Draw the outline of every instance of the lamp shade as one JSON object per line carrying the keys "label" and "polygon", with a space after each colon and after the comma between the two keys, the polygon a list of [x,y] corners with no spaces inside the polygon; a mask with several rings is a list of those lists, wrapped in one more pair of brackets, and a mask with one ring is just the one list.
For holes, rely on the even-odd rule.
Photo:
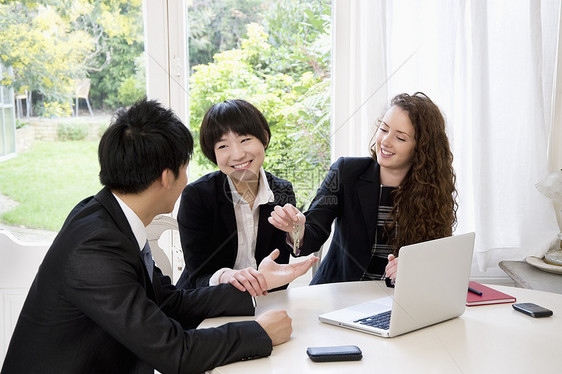
{"label": "lamp shade", "polygon": [[540,181],[535,185],[537,189],[541,193],[554,201],[559,204],[562,204],[562,170],[560,170],[555,172],[548,175]]}

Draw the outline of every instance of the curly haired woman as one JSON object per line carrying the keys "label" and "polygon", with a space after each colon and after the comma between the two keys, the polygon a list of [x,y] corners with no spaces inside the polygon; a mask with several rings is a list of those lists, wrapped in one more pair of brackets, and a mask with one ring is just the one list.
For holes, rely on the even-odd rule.
{"label": "curly haired woman", "polygon": [[390,107],[379,122],[371,143],[371,157],[342,157],[334,163],[311,204],[309,209],[304,215],[290,204],[275,207],[269,219],[270,224],[288,233],[287,239],[294,247],[295,252],[304,255],[317,251],[329,237],[334,220],[334,234],[329,250],[310,284],[364,280],[387,279],[389,285],[395,280],[399,250],[402,246],[452,235],[457,209],[455,184],[456,178],[452,165],[453,158],[445,130],[445,120],[438,107],[423,93],[417,92],[412,95],[400,94],[392,99]]}

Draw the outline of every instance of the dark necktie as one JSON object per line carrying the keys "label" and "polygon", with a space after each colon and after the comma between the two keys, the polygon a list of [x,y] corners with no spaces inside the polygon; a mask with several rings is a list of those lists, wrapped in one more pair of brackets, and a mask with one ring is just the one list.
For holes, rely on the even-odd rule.
{"label": "dark necktie", "polygon": [[154,262],[149,244],[147,239],[145,246],[141,252],[141,256],[145,265],[151,281],[152,283],[154,264]]}

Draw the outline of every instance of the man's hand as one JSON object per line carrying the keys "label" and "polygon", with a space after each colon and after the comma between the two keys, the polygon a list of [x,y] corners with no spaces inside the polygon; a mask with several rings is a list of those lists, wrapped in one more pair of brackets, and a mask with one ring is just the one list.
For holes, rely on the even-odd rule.
{"label": "man's hand", "polygon": [[292,332],[292,320],[284,310],[270,310],[257,317],[256,320],[266,332],[271,339],[274,346],[281,344],[289,340]]}
{"label": "man's hand", "polygon": [[229,283],[241,291],[248,291],[253,297],[267,294],[267,283],[265,277],[257,270],[249,267],[241,270],[236,270],[230,269],[225,271],[220,277],[219,282],[222,283]]}
{"label": "man's hand", "polygon": [[264,276],[267,284],[267,289],[271,289],[279,287],[289,283],[304,274],[319,260],[318,257],[312,256],[303,261],[289,264],[279,264],[274,261],[279,255],[279,250],[275,249],[270,255],[264,258],[258,267],[258,272]]}

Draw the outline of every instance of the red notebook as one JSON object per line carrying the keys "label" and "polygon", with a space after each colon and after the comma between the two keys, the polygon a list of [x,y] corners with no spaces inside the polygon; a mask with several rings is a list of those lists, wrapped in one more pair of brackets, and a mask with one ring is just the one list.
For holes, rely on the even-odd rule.
{"label": "red notebook", "polygon": [[483,285],[477,282],[471,281],[469,283],[469,287],[481,292],[482,292],[482,297],[472,292],[468,291],[466,305],[471,306],[491,304],[512,303],[516,301],[516,298],[512,296]]}

